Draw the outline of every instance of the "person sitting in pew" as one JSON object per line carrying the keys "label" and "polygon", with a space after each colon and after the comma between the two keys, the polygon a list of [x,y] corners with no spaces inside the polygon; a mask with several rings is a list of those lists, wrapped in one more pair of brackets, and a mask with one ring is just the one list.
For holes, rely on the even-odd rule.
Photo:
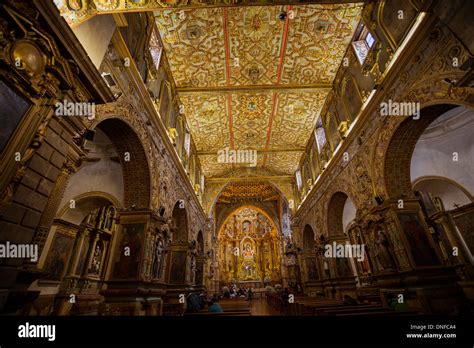
{"label": "person sitting in pew", "polygon": [[190,292],[187,297],[187,312],[192,313],[199,312],[199,311],[201,308],[201,303],[199,295],[194,292]]}
{"label": "person sitting in pew", "polygon": [[343,298],[343,304],[349,306],[353,306],[358,304],[357,300],[356,300],[350,296],[346,294]]}
{"label": "person sitting in pew", "polygon": [[225,311],[223,309],[218,302],[218,300],[217,296],[213,296],[209,303],[209,312],[216,313],[221,313]]}

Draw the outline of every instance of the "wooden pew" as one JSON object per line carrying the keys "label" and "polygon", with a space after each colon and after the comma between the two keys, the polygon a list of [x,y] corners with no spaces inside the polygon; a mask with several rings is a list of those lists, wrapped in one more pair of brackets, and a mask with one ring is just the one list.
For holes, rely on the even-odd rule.
{"label": "wooden pew", "polygon": [[345,305],[324,308],[320,308],[318,312],[319,315],[342,315],[350,313],[369,313],[387,311],[391,310],[380,305],[368,304],[369,305],[360,304],[362,305],[348,306],[343,306]]}
{"label": "wooden pew", "polygon": [[196,313],[185,313],[186,316],[191,315],[206,316],[204,315],[217,316],[251,316],[250,306],[249,302],[244,299],[237,298],[235,299],[223,299],[218,302],[222,308],[224,312],[209,312],[207,307],[200,311]]}

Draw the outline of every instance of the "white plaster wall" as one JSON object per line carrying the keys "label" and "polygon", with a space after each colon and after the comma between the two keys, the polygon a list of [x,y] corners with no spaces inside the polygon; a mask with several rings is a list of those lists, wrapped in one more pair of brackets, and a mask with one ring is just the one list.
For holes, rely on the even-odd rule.
{"label": "white plaster wall", "polygon": [[[433,122],[421,137],[416,146],[412,157],[411,166],[411,178],[412,182],[416,181],[418,178],[426,176],[438,176],[447,178],[456,182],[465,188],[472,196],[474,193],[474,111],[463,107],[459,107],[448,112]],[[453,161],[453,153],[458,152],[458,161]],[[448,187],[442,191],[447,192]],[[448,199],[453,200],[454,196]]]}
{"label": "white plaster wall", "polygon": [[445,210],[450,210],[455,208],[454,204],[461,206],[471,203],[470,199],[461,189],[456,186],[445,180],[439,179],[428,179],[420,182],[415,185],[413,189],[432,193],[434,197],[440,197],[444,204]]}
{"label": "white plaster wall", "polygon": [[114,147],[110,140],[100,129],[96,129],[96,133],[93,142],[88,142],[85,147],[89,149],[88,157],[92,159],[100,159],[96,162],[85,162],[77,172],[71,176],[64,194],[60,207],[62,207],[71,200],[84,193],[95,191],[104,192],[110,194],[123,204],[124,195],[123,171],[121,165],[117,162],[110,159],[117,155]]}
{"label": "white plaster wall", "polygon": [[72,30],[88,54],[96,68],[99,69],[116,26],[112,16],[110,15],[98,15],[76,27]]}
{"label": "white plaster wall", "polygon": [[348,197],[345,203],[343,210],[343,231],[346,231],[346,228],[353,219],[355,219],[356,215],[356,208],[352,200]]}

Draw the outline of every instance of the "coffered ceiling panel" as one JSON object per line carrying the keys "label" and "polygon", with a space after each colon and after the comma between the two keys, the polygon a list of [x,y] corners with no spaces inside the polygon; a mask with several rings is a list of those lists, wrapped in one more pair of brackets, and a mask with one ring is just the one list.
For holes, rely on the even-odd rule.
{"label": "coffered ceiling panel", "polygon": [[217,151],[227,147],[237,150],[251,149],[258,151],[257,171],[270,171],[277,175],[292,175],[296,169],[305,145],[310,137],[334,79],[335,75],[360,19],[362,3],[282,6],[245,6],[164,10],[156,12],[155,16],[176,85],[179,99],[184,106],[190,129],[199,152],[204,174],[209,177],[219,177],[235,171],[238,165],[217,162]]}
{"label": "coffered ceiling panel", "polygon": [[212,177],[220,177],[225,176],[231,173],[235,173],[239,171],[244,171],[254,175],[258,175],[257,171],[263,166],[264,154],[257,152],[257,159],[255,167],[253,163],[219,163],[219,158],[217,154],[204,154],[200,156],[200,161],[202,168],[205,173],[212,173]]}
{"label": "coffered ceiling panel", "polygon": [[166,11],[158,12],[156,22],[162,38],[175,82],[180,87],[193,87],[226,86],[226,59],[225,52],[226,46],[223,28],[224,24],[223,8],[206,8],[200,9]]}
{"label": "coffered ceiling panel", "polygon": [[233,124],[234,144],[236,149],[263,149],[266,144],[266,132],[272,108],[273,101],[271,93],[240,93],[238,94],[233,94],[232,97]]}
{"label": "coffered ceiling panel", "polygon": [[296,6],[292,9],[295,20],[290,22],[288,30],[288,39],[281,80],[282,83],[298,84],[319,83],[332,83],[339,66],[356,27],[360,19],[360,7],[343,5],[313,5],[311,6]]}
{"label": "coffered ceiling panel", "polygon": [[266,168],[278,175],[292,175],[297,169],[298,165],[302,152],[280,152],[278,153],[274,153],[268,154],[265,163],[265,168]]}
{"label": "coffered ceiling panel", "polygon": [[279,93],[272,129],[270,144],[272,148],[279,148],[304,147],[308,139],[312,132],[316,119],[320,113],[328,93],[328,90],[319,89],[308,92],[291,92]]}
{"label": "coffered ceiling panel", "polygon": [[228,29],[230,61],[230,83],[233,85],[264,85],[277,83],[278,79],[278,64],[280,56],[285,22],[278,19],[279,12],[281,12],[281,8],[276,6],[272,7],[256,7],[246,7],[234,8],[224,11],[224,15],[228,20]]}
{"label": "coffered ceiling panel", "polygon": [[185,95],[180,97],[181,102],[184,107],[184,111],[187,117],[189,127],[198,151],[201,152],[215,151],[229,146],[229,119],[227,116],[227,96],[218,94],[200,94]]}

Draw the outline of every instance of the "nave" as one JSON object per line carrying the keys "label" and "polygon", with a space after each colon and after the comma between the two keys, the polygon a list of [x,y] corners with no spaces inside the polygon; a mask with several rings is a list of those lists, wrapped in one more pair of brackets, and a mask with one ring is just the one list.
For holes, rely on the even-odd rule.
{"label": "nave", "polygon": [[[380,317],[473,314],[474,290],[474,79],[473,1],[405,0],[309,0],[201,1],[3,0],[0,9],[0,314],[21,316],[337,316]],[[197,314],[191,310],[203,293],[204,301]]]}

